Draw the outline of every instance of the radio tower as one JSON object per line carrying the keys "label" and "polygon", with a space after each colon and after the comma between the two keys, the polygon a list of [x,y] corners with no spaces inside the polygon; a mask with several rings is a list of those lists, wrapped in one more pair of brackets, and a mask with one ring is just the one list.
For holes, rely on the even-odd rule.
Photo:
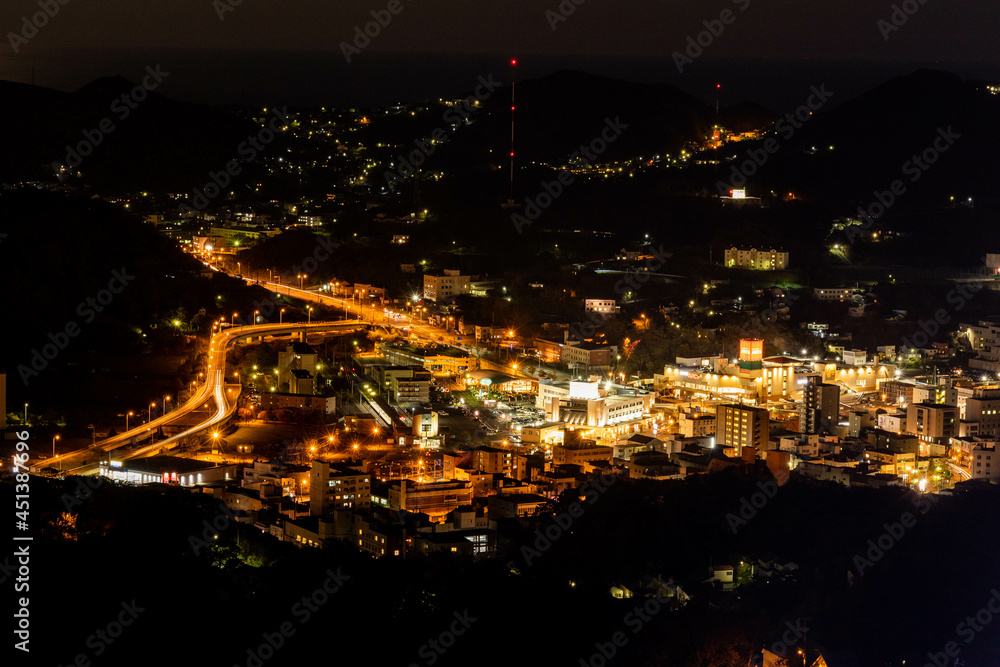
{"label": "radio tower", "polygon": [[510,159],[510,190],[508,202],[509,207],[514,205],[514,163],[515,153],[514,149],[515,113],[515,95],[516,73],[517,60],[513,58],[510,62],[511,68],[511,136]]}

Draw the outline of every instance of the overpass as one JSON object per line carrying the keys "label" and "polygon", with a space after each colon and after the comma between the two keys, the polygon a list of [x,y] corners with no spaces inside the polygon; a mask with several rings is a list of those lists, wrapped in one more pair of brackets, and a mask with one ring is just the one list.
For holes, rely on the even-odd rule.
{"label": "overpass", "polygon": [[[181,439],[224,423],[235,411],[240,390],[239,384],[226,384],[226,354],[230,346],[242,340],[271,335],[285,335],[297,333],[326,333],[356,330],[367,325],[359,320],[299,322],[232,327],[215,333],[211,336],[205,383],[186,401],[174,410],[140,426],[82,448],[45,460],[46,467],[60,464],[70,472],[86,466],[87,459],[94,454],[101,455],[127,445],[132,445],[154,436],[158,429],[186,418],[196,411],[213,403],[216,408],[207,417],[179,433],[158,442],[152,442],[129,453],[125,458],[148,456],[160,450],[174,447]],[[67,467],[75,462],[77,467]]]}

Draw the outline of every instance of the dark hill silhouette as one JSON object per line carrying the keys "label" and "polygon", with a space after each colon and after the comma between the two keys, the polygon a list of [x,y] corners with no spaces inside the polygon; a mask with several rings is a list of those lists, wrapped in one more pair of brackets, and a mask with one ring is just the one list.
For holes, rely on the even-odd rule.
{"label": "dark hill silhouette", "polygon": [[0,140],[6,148],[0,162],[0,180],[11,181],[52,178],[52,162],[67,162],[67,145],[76,146],[85,140],[84,131],[95,131],[105,118],[115,126],[79,165],[83,183],[114,190],[157,189],[180,189],[203,183],[209,170],[217,170],[236,156],[237,146],[253,128],[249,122],[207,106],[175,101],[152,92],[132,110],[120,100],[122,95],[129,95],[137,85],[121,77],[106,77],[94,81],[71,93],[0,81],[5,103],[0,111]]}
{"label": "dark hill silhouette", "polygon": [[[600,157],[602,161],[677,152],[688,142],[708,136],[717,120],[715,108],[672,86],[661,84],[640,84],[565,69],[545,77],[517,82],[515,100],[517,122],[515,143],[518,161],[522,164],[533,162],[560,162],[581,146],[600,136],[608,119],[617,120],[628,126]],[[452,137],[435,158],[436,168],[480,167],[491,162],[498,164],[506,161],[510,146],[510,86],[505,84],[492,92],[472,115],[473,123],[452,134],[449,123],[458,114],[445,112],[436,105],[418,115],[401,114],[384,118],[373,123],[370,131],[377,139],[405,145],[439,127],[446,129]],[[721,120],[742,130],[766,126],[776,118],[772,113],[754,104],[743,103],[720,111]]]}
{"label": "dark hill silhouette", "polygon": [[[947,72],[922,70],[889,81],[827,112],[820,110],[793,138],[782,142],[782,148],[763,169],[755,188],[762,191],[779,187],[826,199],[856,200],[859,204],[873,201],[873,190],[887,190],[894,179],[901,179],[908,188],[892,212],[943,205],[951,194],[990,191],[1000,172],[995,156],[1000,148],[1000,130],[995,121],[1000,110],[1000,98],[988,94],[983,88]],[[914,173],[904,173],[904,163],[933,145],[936,138],[949,127],[962,137],[914,182]]]}

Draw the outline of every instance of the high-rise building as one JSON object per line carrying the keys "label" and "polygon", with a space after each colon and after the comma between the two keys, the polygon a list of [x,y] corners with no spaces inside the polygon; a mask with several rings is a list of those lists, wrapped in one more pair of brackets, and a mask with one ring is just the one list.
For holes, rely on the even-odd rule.
{"label": "high-rise building", "polygon": [[944,443],[950,438],[958,436],[959,426],[958,407],[930,402],[921,403],[911,404],[907,407],[907,432],[916,435],[922,440],[927,440]]}
{"label": "high-rise building", "polygon": [[965,400],[965,421],[978,422],[979,426],[978,431],[979,435],[995,437],[1000,434],[1000,389],[992,388],[981,388],[977,387],[974,391],[974,395]]}
{"label": "high-rise building", "polygon": [[765,409],[735,404],[719,405],[716,415],[716,444],[725,447],[736,447],[738,456],[742,456],[742,450],[748,447],[753,449],[757,452],[765,451],[769,440],[769,412]]}
{"label": "high-rise building", "polygon": [[799,431],[806,434],[813,434],[830,433],[839,421],[839,398],[840,388],[836,385],[822,383],[818,376],[808,376],[803,389],[802,402],[799,407]]}
{"label": "high-rise building", "polygon": [[312,460],[309,480],[310,492],[310,516],[324,516],[332,511],[346,509],[353,510],[369,508],[371,503],[371,492],[370,475],[362,469],[354,468],[347,465],[332,464],[319,460]]}

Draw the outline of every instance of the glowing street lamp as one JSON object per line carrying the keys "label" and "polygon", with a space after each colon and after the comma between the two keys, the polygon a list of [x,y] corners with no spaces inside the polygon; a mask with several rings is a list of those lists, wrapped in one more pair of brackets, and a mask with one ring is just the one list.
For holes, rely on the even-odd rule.
{"label": "glowing street lamp", "polygon": [[133,415],[133,411],[129,411],[126,415],[126,433],[129,429],[129,417]]}
{"label": "glowing street lamp", "polygon": [[282,324],[283,322],[283,313],[285,312],[285,308],[281,308],[279,314],[279,324]]}
{"label": "glowing street lamp", "polygon": [[155,406],[155,402],[152,402],[149,407],[148,410],[148,422],[151,422],[151,408]]}

